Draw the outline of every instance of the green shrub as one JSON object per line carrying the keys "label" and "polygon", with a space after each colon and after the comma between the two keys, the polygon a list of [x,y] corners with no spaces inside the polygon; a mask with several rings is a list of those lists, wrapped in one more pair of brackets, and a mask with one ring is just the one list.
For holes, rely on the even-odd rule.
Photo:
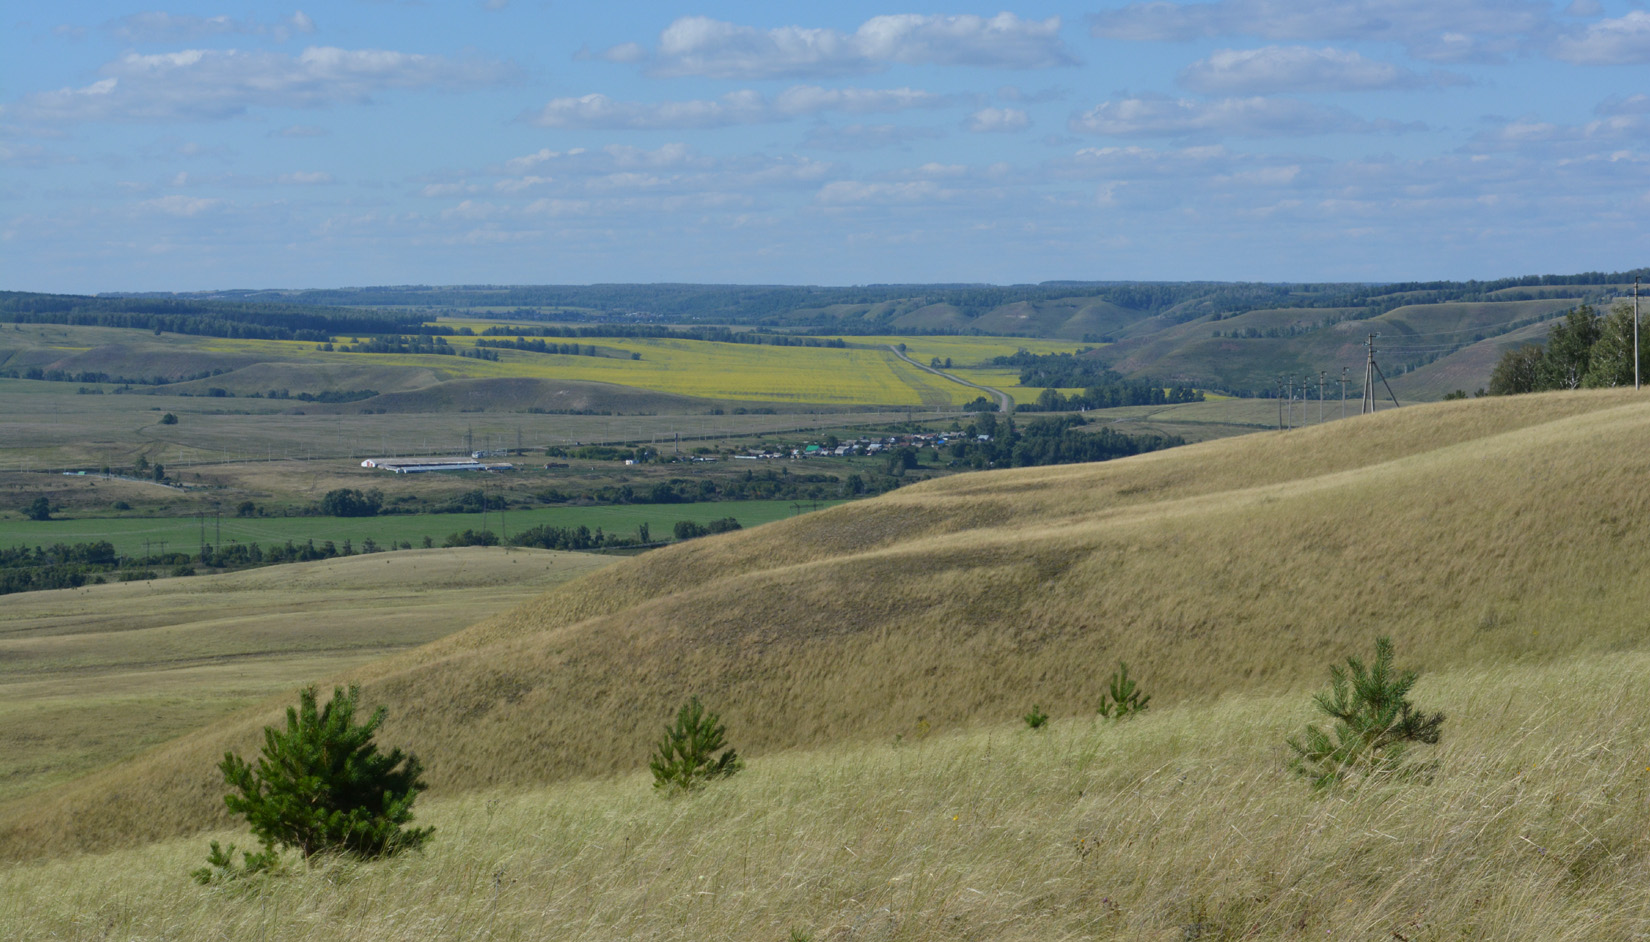
{"label": "green shrub", "polygon": [[1024,715],[1023,719],[1028,728],[1034,730],[1038,730],[1045,726],[1049,718],[1048,714],[1042,711],[1038,705],[1034,704],[1030,712]]}
{"label": "green shrub", "polygon": [[650,760],[655,790],[675,794],[693,790],[714,779],[729,777],[744,767],[735,750],[726,747],[724,736],[725,728],[716,713],[707,711],[696,696],[679,709],[674,726],[667,727]]}
{"label": "green shrub", "polygon": [[1102,717],[1119,720],[1146,711],[1151,696],[1142,694],[1128,675],[1128,665],[1120,661],[1118,669],[1111,675],[1107,692],[1103,693],[1098,711]]}
{"label": "green shrub", "polygon": [[266,726],[264,747],[255,767],[228,751],[219,766],[226,784],[236,790],[224,797],[230,811],[244,816],[264,847],[260,860],[282,848],[296,849],[306,860],[317,853],[336,852],[363,858],[383,857],[423,845],[434,829],[404,827],[413,817],[411,807],[416,796],[424,787],[419,760],[396,749],[381,755],[372,739],[387,713],[381,706],[364,724],[354,721],[360,688],[351,685],[347,692],[339,687],[325,708],[318,708],[315,687],[301,691],[299,708],[288,708],[285,731]]}
{"label": "green shrub", "polygon": [[1429,774],[1433,766],[1406,764],[1406,754],[1411,743],[1437,744],[1444,714],[1419,712],[1407,697],[1419,674],[1413,670],[1397,671],[1392,667],[1393,645],[1389,637],[1377,638],[1375,663],[1367,668],[1358,657],[1348,657],[1345,667],[1335,665],[1330,667],[1330,689],[1313,698],[1318,709],[1336,722],[1328,731],[1309,725],[1301,738],[1286,740],[1294,755],[1290,766],[1320,789],[1334,786],[1353,778],[1365,779],[1376,775],[1414,777]]}
{"label": "green shrub", "polygon": [[221,848],[217,841],[211,841],[206,867],[199,868],[191,873],[196,882],[203,885],[225,883],[279,870],[279,852],[266,847],[264,851],[255,854],[249,851],[242,851],[243,863],[238,865],[234,861],[236,845],[231,842],[227,848]]}

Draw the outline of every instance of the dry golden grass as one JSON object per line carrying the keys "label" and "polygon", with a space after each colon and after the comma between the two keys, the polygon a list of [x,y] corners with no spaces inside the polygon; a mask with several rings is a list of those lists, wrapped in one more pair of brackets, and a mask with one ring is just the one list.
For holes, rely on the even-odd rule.
{"label": "dry golden grass", "polygon": [[0,799],[10,799],[56,784],[185,733],[277,693],[437,638],[612,561],[595,555],[541,551],[464,548],[387,553],[204,577],[106,585],[9,596],[0,610]]}
{"label": "dry golden grass", "polygon": [[[1033,697],[1057,717],[1090,713],[1111,667],[1122,658],[1149,680],[1160,707],[1316,686],[1325,666],[1388,632],[1408,660],[1430,669],[1463,670],[1644,649],[1650,596],[1650,539],[1634,523],[1650,512],[1650,405],[1628,393],[1583,393],[1437,404],[1299,430],[1218,441],[1118,462],[959,476],[753,531],[687,544],[616,565],[471,629],[349,674],[391,710],[385,734],[426,756],[436,794],[627,772],[640,766],[661,718],[691,692],[720,707],[751,755],[909,733],[920,715],[938,731],[995,724],[1024,712]],[[0,809],[0,851],[26,857],[166,837],[221,821],[213,762],[227,744],[247,748],[277,708],[274,704],[42,797]]]}
{"label": "dry golden grass", "polygon": [[1322,797],[1284,769],[1283,738],[1312,718],[1305,696],[1232,695],[1212,703],[1163,709],[1117,725],[1078,715],[1033,733],[1018,724],[812,753],[794,751],[756,759],[743,774],[684,800],[659,799],[639,774],[519,791],[502,790],[422,803],[418,818],[438,828],[427,851],[376,864],[333,862],[244,887],[197,887],[185,875],[204,858],[206,838],[246,841],[231,829],[119,852],[0,867],[0,936],[13,940],[346,939],[368,942],[435,939],[886,940],[1207,940],[1320,938],[1342,940],[1630,940],[1650,933],[1650,719],[1643,710],[1650,656],[1640,653],[1425,675],[1415,698],[1449,714],[1431,785],[1375,785]]}

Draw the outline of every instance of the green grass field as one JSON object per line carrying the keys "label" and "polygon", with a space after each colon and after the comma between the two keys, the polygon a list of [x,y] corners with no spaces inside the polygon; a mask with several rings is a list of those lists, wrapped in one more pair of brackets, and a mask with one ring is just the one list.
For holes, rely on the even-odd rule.
{"label": "green grass field", "polygon": [[382,547],[409,541],[417,548],[428,535],[438,546],[447,535],[467,529],[517,533],[536,526],[601,529],[608,533],[635,536],[639,524],[648,523],[654,540],[668,539],[675,522],[686,520],[701,524],[732,515],[747,528],[835,505],[841,501],[809,502],[750,500],[705,503],[554,507],[501,513],[389,515],[363,518],[313,517],[236,517],[232,515],[146,518],[123,517],[64,519],[40,522],[12,518],[0,519],[0,546],[109,541],[124,555],[141,555],[147,546],[158,554],[162,540],[170,551],[194,552],[203,542],[276,544],[351,540],[357,549],[369,538]]}

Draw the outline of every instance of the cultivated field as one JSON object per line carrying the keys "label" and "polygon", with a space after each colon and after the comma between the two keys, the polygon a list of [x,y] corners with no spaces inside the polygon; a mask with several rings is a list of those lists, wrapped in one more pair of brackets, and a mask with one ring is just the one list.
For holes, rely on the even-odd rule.
{"label": "cultivated field", "polygon": [[[359,403],[329,406],[279,400],[154,397],[143,395],[76,395],[74,384],[0,378],[0,471],[97,468],[104,464],[129,465],[139,456],[184,471],[200,465],[393,455],[460,454],[470,442],[476,448],[505,448],[609,442],[672,442],[679,434],[686,446],[716,446],[754,434],[827,429],[940,415],[922,410],[832,412],[817,411],[756,414],[663,413],[644,415],[577,415],[448,411],[364,414]],[[160,424],[167,411],[179,417],[176,425]]]}
{"label": "cultivated field", "polygon": [[600,529],[612,534],[634,536],[639,525],[647,524],[655,540],[669,539],[672,527],[679,521],[705,522],[731,516],[745,526],[755,526],[836,504],[841,501],[738,500],[700,503],[546,507],[537,509],[481,513],[414,514],[348,518],[320,516],[270,517],[198,516],[156,517],[98,517],[40,522],[12,518],[0,519],[0,546],[110,541],[120,554],[136,556],[149,549],[159,554],[163,540],[173,552],[195,552],[204,542],[214,546],[241,543],[276,544],[332,541],[340,545],[348,539],[358,550],[368,538],[382,548],[410,541],[417,548],[427,536],[439,545],[446,536],[467,529],[487,529],[502,536],[539,526]]}

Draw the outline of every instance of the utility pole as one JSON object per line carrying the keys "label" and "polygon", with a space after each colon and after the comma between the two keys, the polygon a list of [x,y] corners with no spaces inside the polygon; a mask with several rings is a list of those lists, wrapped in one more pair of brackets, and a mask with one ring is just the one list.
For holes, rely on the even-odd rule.
{"label": "utility pole", "polygon": [[1374,412],[1373,389],[1374,341],[1379,334],[1370,333],[1366,340],[1366,365],[1361,410],[1361,414],[1369,414]]}
{"label": "utility pole", "polygon": [[1641,390],[1640,364],[1639,317],[1639,290],[1640,278],[1635,275],[1634,292],[1634,358],[1635,390]]}
{"label": "utility pole", "polygon": [[1376,411],[1375,404],[1376,398],[1373,383],[1377,375],[1385,386],[1394,403],[1394,407],[1399,407],[1399,403],[1388,382],[1375,360],[1375,351],[1374,342],[1379,333],[1370,333],[1366,342],[1368,353],[1366,363],[1366,375],[1365,379],[1363,413],[1372,414]]}
{"label": "utility pole", "polygon": [[1326,371],[1319,370],[1319,423],[1323,423],[1323,414],[1324,384],[1326,375]]}
{"label": "utility pole", "polygon": [[1341,391],[1342,419],[1346,418],[1346,396],[1349,368],[1343,366],[1343,373],[1340,381],[1341,385]]}
{"label": "utility pole", "polygon": [[1283,386],[1281,376],[1277,383],[1277,397],[1279,411],[1278,428],[1281,432],[1284,428],[1283,409],[1284,409],[1283,390]]}

